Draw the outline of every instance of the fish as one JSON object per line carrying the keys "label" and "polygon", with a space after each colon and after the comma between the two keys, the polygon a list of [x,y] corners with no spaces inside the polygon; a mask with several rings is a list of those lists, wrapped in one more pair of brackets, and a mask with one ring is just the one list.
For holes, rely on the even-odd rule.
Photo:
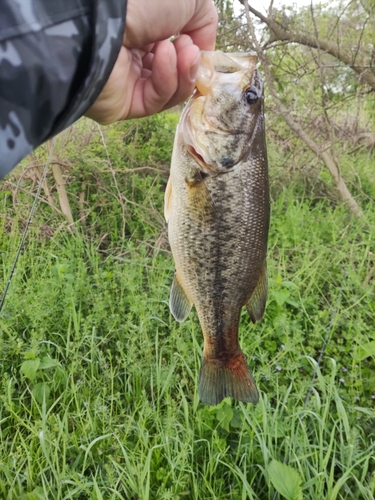
{"label": "fish", "polygon": [[176,131],[169,178],[165,193],[164,213],[168,226],[168,237],[175,265],[175,272],[171,288],[169,304],[173,317],[180,322],[186,320],[194,304],[202,328],[204,343],[198,386],[198,391],[201,402],[210,405],[217,405],[226,397],[256,404],[259,398],[257,387],[239,343],[238,335],[241,310],[245,306],[253,323],[258,322],[264,314],[267,297],[267,268],[266,259],[270,212],[268,170],[264,118],[264,96],[262,79],[257,68],[257,57],[252,53],[226,53],[219,51],[202,51],[195,91],[183,110]]}

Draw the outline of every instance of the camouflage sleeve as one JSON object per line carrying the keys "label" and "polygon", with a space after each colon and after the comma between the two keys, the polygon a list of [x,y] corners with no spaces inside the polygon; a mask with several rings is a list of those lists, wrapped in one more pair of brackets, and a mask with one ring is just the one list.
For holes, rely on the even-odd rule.
{"label": "camouflage sleeve", "polygon": [[4,177],[14,166],[34,148],[78,119],[93,103],[107,80],[117,58],[122,42],[125,22],[126,0],[1,0],[0,15],[0,179]]}

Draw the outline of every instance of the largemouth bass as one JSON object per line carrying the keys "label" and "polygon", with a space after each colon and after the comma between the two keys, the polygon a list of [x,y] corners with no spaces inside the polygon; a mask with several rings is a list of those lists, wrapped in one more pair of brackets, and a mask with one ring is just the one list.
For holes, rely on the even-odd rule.
{"label": "largemouth bass", "polygon": [[170,176],[165,195],[165,216],[168,223],[168,234],[176,269],[170,296],[170,310],[177,321],[184,321],[195,304],[204,337],[203,359],[199,377],[199,397],[204,404],[217,405],[224,397],[232,397],[238,401],[257,403],[259,396],[254,380],[239,344],[238,332],[241,309],[245,305],[254,324],[263,317],[267,296],[267,279],[266,258],[269,221],[269,197],[267,163],[263,108],[263,84],[256,66],[257,58],[251,54],[215,52],[203,52],[195,92],[183,111],[177,129],[172,158]]}

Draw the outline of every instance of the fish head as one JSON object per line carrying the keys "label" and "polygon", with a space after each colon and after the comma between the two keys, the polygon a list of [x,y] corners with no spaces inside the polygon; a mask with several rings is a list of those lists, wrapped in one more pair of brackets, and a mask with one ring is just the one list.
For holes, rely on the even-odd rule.
{"label": "fish head", "polygon": [[195,92],[185,108],[180,123],[180,128],[185,146],[194,157],[200,169],[209,174],[226,172],[248,156],[251,150],[256,131],[263,127],[263,84],[256,66],[258,57],[251,53],[243,53],[226,54],[220,51],[202,51],[201,64],[198,73]]}

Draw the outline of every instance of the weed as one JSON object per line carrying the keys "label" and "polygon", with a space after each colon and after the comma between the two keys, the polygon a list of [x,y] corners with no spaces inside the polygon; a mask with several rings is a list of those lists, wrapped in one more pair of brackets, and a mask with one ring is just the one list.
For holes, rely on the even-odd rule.
{"label": "weed", "polygon": [[[272,499],[276,488],[285,498],[372,499],[375,493],[374,335],[375,307],[373,291],[375,234],[373,203],[365,204],[363,220],[352,220],[345,207],[333,206],[331,200],[308,197],[303,184],[280,187],[279,172],[275,179],[269,247],[270,290],[265,318],[254,327],[244,311],[241,317],[240,340],[260,389],[260,402],[256,407],[225,399],[217,408],[201,405],[196,391],[203,337],[194,311],[182,325],[174,322],[167,307],[173,267],[166,242],[165,226],[161,217],[164,177],[126,171],[147,166],[161,171],[170,154],[175,117],[169,114],[138,124],[119,124],[99,132],[84,122],[75,126],[81,137],[79,147],[71,142],[60,143],[59,152],[71,166],[66,175],[73,216],[82,220],[72,235],[63,219],[46,202],[40,206],[24,252],[21,256],[0,321],[0,497],[6,499],[219,499]],[[10,187],[17,175],[1,191],[2,223],[0,230],[0,254],[3,284],[10,269],[30,195],[32,181],[26,177],[17,204],[11,203]],[[306,411],[302,411],[310,380],[341,289],[341,299],[333,319],[329,342]],[[143,145],[134,149],[130,133]],[[365,167],[363,184],[369,186]],[[289,466],[282,464],[289,454]],[[34,154],[44,158],[42,149]],[[56,196],[51,183],[51,198]]]}

